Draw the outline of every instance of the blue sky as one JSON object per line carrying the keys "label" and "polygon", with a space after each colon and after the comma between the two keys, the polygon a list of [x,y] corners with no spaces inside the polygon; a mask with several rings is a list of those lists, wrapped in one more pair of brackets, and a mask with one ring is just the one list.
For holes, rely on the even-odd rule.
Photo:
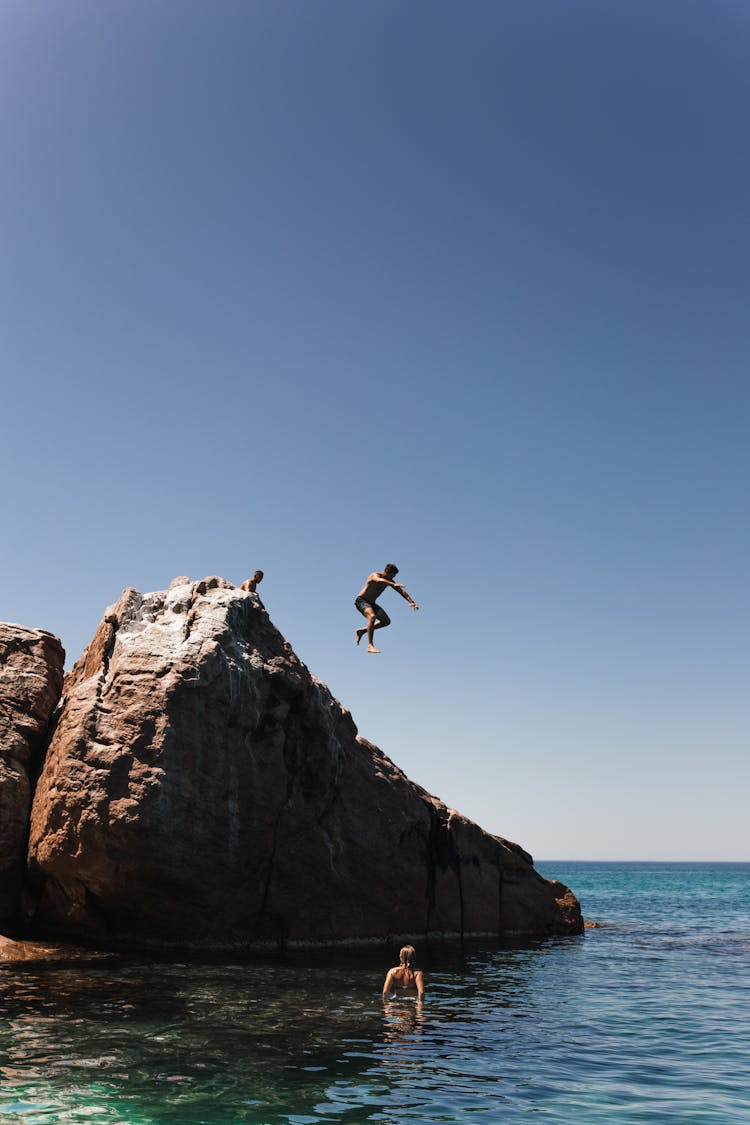
{"label": "blue sky", "polygon": [[[750,9],[738,0],[430,2],[141,2],[6,0],[0,8],[0,292],[3,519],[0,618],[57,632],[73,663],[124,586],[162,590],[176,574],[242,579],[261,566],[265,607],[300,656],[352,712],[359,728],[417,781],[489,830],[518,841],[540,859],[750,859],[746,806],[748,788],[748,291],[750,287]],[[421,612],[385,594],[393,621],[375,658],[354,647],[354,597],[369,571],[393,559]]]}

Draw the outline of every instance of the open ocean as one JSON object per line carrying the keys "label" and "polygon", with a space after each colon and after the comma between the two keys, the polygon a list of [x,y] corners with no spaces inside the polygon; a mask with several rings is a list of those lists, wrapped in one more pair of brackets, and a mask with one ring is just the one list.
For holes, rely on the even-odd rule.
{"label": "open ocean", "polygon": [[585,918],[603,924],[580,937],[511,945],[486,942],[428,948],[415,942],[429,985],[423,1006],[410,999],[381,1003],[380,990],[386,969],[398,960],[397,949],[290,955],[228,965],[168,964],[129,958],[92,964],[0,965],[0,1122],[4,1125],[56,1125],[62,1123],[141,1125],[315,1125],[326,1122],[393,1122],[570,1123],[722,1125],[750,1123],[750,864],[537,863],[538,871],[567,883],[580,898]]}

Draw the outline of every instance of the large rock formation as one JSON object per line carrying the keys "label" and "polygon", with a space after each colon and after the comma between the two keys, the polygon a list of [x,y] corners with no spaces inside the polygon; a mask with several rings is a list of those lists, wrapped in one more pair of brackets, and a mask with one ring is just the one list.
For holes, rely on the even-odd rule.
{"label": "large rock formation", "polygon": [[63,681],[64,651],[58,638],[45,631],[0,622],[0,920],[6,920],[16,914],[26,851],[32,778],[38,766],[38,757],[51,715],[60,695]]}
{"label": "large rock formation", "polygon": [[377,748],[359,737],[351,716],[297,658],[270,621],[257,594],[244,593],[218,577],[196,583],[180,577],[164,592],[143,595],[129,588],[107,613],[85,653],[66,680],[60,714],[33,803],[29,862],[39,898],[37,919],[47,932],[134,945],[157,943],[187,947],[249,947],[264,943],[329,942],[456,934],[545,934],[581,932],[579,904],[565,886],[542,879],[521,847],[486,833],[413,783]]}

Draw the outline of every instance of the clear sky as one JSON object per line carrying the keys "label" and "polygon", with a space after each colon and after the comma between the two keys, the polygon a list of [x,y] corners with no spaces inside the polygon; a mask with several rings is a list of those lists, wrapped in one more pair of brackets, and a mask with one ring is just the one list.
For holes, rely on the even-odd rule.
{"label": "clear sky", "polygon": [[[750,209],[750,6],[743,0],[454,0],[267,0],[4,1],[0,6],[0,266],[2,531],[0,618],[57,632],[73,664],[124,586],[157,591],[181,574],[242,580],[258,566],[267,572],[260,592],[272,619],[310,668],[352,712],[358,727],[418,782],[489,830],[519,842],[539,859],[749,859],[748,557]],[[386,592],[394,627],[380,634],[380,657],[354,647],[355,595],[368,573],[393,559],[420,612]]]}

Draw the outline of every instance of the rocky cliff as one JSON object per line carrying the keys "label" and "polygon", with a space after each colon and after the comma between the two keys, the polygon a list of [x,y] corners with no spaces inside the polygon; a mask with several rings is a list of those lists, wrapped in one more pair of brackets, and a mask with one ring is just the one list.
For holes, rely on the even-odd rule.
{"label": "rocky cliff", "polygon": [[39,764],[39,757],[51,715],[60,695],[63,681],[64,652],[59,639],[45,631],[0,622],[0,921],[16,915],[25,860],[32,782]]}
{"label": "rocky cliff", "polygon": [[270,621],[257,594],[244,593],[218,577],[195,583],[180,577],[166,591],[144,595],[131,588],[107,612],[87,650],[66,679],[59,715],[33,801],[28,868],[38,903],[36,919],[42,931],[102,943],[217,948],[305,942],[323,943],[434,935],[578,933],[583,927],[578,903],[567,887],[542,879],[521,847],[485,832],[409,780],[379,749],[358,736],[352,717],[302,663]]}

